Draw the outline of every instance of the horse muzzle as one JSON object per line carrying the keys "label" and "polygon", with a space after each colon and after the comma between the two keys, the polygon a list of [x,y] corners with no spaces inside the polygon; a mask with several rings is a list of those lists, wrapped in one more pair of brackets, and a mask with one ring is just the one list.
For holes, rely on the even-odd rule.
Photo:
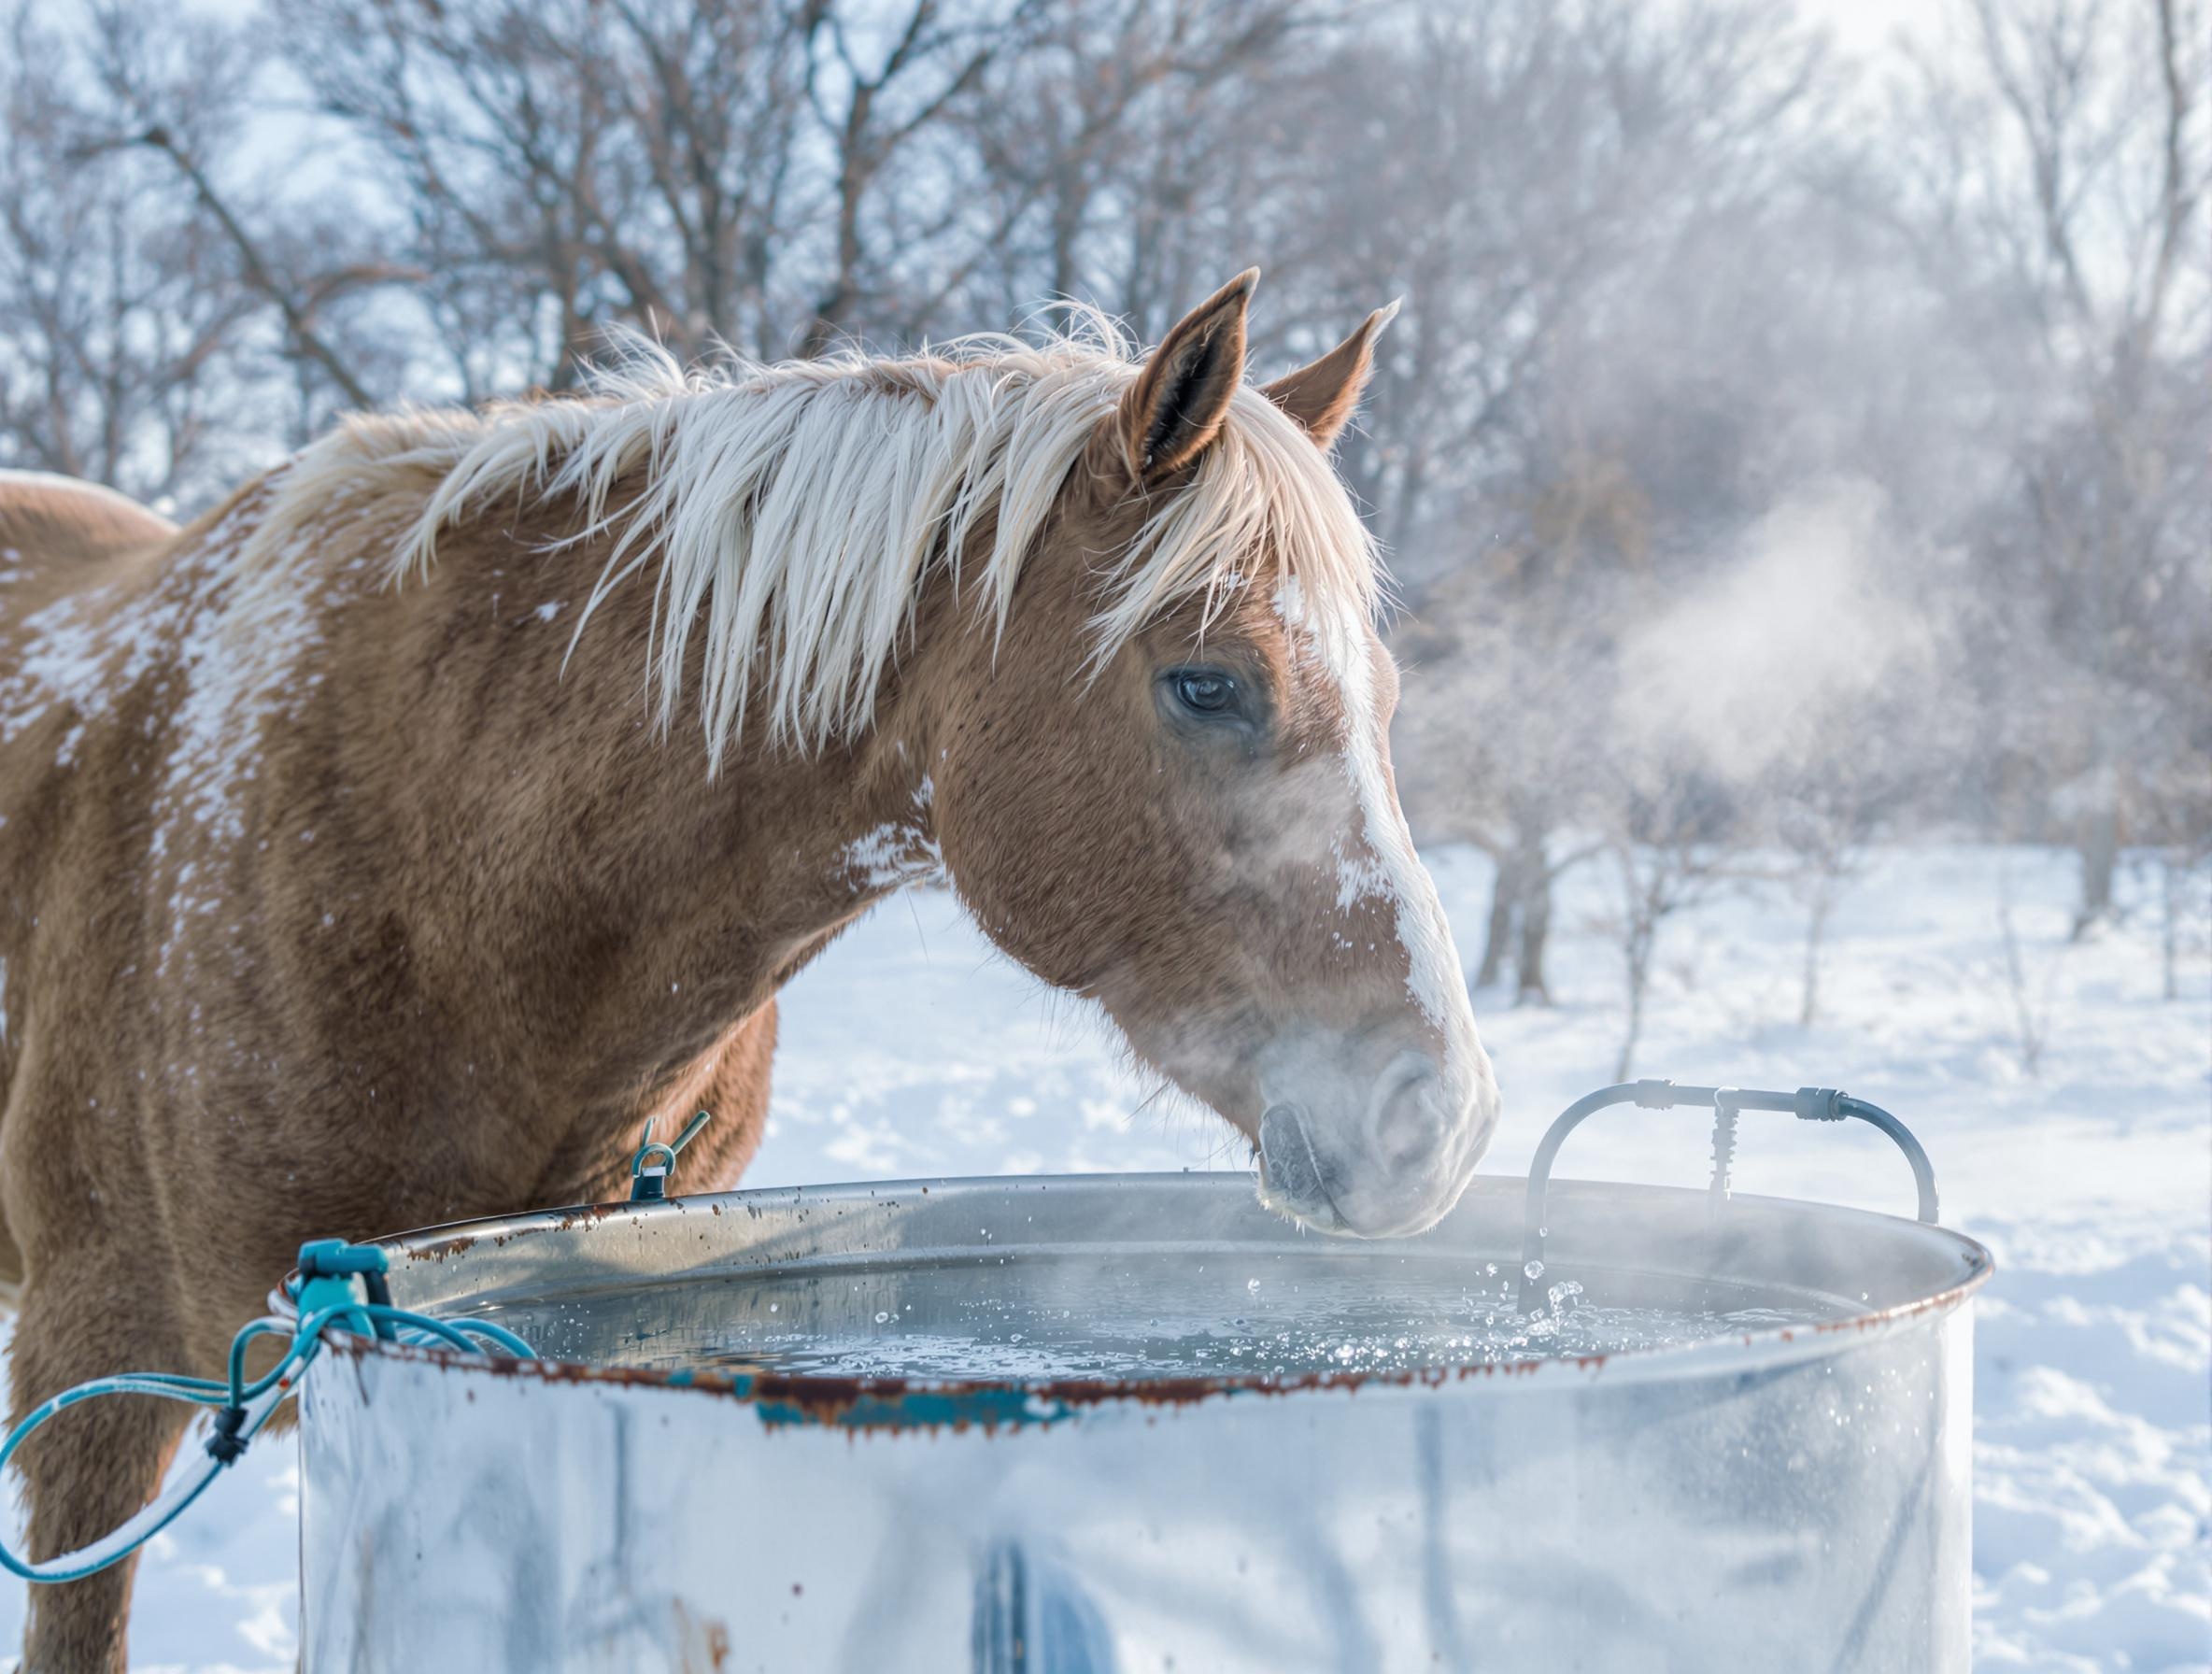
{"label": "horse muzzle", "polygon": [[1410,1235],[1432,1227],[1457,1201],[1496,1128],[1499,1099],[1485,1059],[1476,1074],[1453,1076],[1424,1054],[1401,1051],[1358,1099],[1271,1099],[1258,1127],[1260,1193],[1263,1201],[1318,1231],[1372,1238]]}

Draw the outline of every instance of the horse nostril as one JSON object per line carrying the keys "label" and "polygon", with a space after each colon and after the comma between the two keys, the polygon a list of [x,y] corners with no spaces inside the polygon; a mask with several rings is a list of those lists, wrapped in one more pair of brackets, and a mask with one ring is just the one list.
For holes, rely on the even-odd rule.
{"label": "horse nostril", "polygon": [[1436,1073],[1425,1069],[1404,1076],[1383,1099],[1375,1116],[1375,1143],[1382,1163],[1395,1170],[1409,1170],[1428,1161],[1438,1150],[1447,1128],[1441,1100],[1437,1095],[1439,1084]]}

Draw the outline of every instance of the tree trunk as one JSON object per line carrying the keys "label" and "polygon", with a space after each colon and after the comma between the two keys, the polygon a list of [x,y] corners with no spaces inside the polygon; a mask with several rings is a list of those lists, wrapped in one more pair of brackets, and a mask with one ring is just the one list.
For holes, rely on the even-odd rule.
{"label": "tree trunk", "polygon": [[1628,986],[1628,1009],[1626,1031],[1615,1069],[1614,1081],[1628,1081],[1640,1038],[1652,944],[1655,939],[1656,922],[1632,903],[1632,919],[1624,948]]}
{"label": "tree trunk", "polygon": [[1553,876],[1538,852],[1536,865],[1528,874],[1522,892],[1516,1004],[1551,1005],[1544,965],[1552,907]]}
{"label": "tree trunk", "polygon": [[1499,980],[1511,939],[1513,923],[1521,889],[1516,857],[1509,855],[1497,860],[1483,954],[1471,986],[1477,988],[1487,987]]}
{"label": "tree trunk", "polygon": [[2081,873],[2081,897],[2071,932],[2071,939],[2078,941],[2092,928],[2105,922],[2111,915],[2114,880],[2119,852],[2119,817],[2117,808],[2108,804],[2089,815],[2078,846]]}

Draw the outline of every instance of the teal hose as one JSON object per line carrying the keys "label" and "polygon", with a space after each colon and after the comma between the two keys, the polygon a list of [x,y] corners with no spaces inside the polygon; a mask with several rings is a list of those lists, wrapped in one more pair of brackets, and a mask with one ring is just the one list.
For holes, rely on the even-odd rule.
{"label": "teal hose", "polygon": [[[362,1336],[391,1335],[402,1343],[534,1358],[529,1344],[506,1328],[482,1320],[442,1321],[389,1305],[354,1299],[345,1275],[383,1271],[382,1252],[329,1241],[303,1250],[302,1281],[293,1295],[305,1301],[312,1285],[334,1298],[310,1311],[305,1305],[293,1322],[265,1315],[239,1329],[230,1349],[227,1378],[219,1381],[170,1373],[133,1372],[93,1379],[57,1395],[32,1411],[0,1440],[0,1470],[30,1437],[64,1411],[92,1399],[123,1395],[149,1396],[215,1410],[219,1417],[203,1459],[164,1493],[107,1534],[74,1552],[37,1563],[22,1558],[0,1539],[0,1568],[31,1582],[55,1583],[82,1579],[121,1563],[177,1519],[239,1456],[287,1397],[320,1348],[325,1331],[343,1327]],[[268,1335],[290,1338],[276,1365],[258,1378],[247,1379],[243,1367],[249,1343]]]}

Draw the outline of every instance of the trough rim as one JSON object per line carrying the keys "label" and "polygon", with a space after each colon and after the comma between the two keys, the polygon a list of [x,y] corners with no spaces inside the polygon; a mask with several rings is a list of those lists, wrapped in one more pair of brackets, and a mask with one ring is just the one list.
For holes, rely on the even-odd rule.
{"label": "trough rim", "polygon": [[[770,1426],[824,1426],[869,1431],[1025,1428],[1140,1409],[1149,1413],[1215,1404],[1229,1397],[1403,1396],[1446,1391],[1565,1393],[1574,1388],[1761,1372],[1846,1352],[1858,1342],[1922,1327],[1965,1306],[1996,1270],[1988,1248],[1955,1229],[1870,1211],[1797,1199],[1736,1193],[1732,1204],[1860,1221],[1950,1246],[1964,1269],[1959,1279],[1925,1296],[1817,1324],[1773,1327],[1686,1344],[1486,1364],[1317,1371],[1286,1378],[1248,1371],[1158,1379],[1022,1380],[870,1378],[737,1369],[616,1367],[547,1359],[511,1359],[382,1341],[338,1329],[326,1333],[326,1349],[343,1357],[419,1363],[455,1373],[602,1389],[662,1389],[712,1396],[751,1406]],[[560,1234],[572,1237],[648,1220],[807,1205],[885,1204],[900,1197],[971,1191],[1002,1194],[1113,1185],[1218,1193],[1252,1191],[1250,1173],[1221,1170],[1192,1173],[1113,1172],[936,1178],[750,1189],[661,1200],[586,1205],[444,1224],[371,1241],[395,1266],[463,1256],[477,1243]],[[1553,1191],[1575,1197],[1703,1200],[1707,1193],[1682,1187],[1563,1179],[1552,1182]],[[274,1311],[290,1317],[289,1280],[271,1298]],[[1477,1178],[1489,1191],[1522,1184],[1501,1176]],[[1386,1239],[1378,1247],[1420,1242]]]}

